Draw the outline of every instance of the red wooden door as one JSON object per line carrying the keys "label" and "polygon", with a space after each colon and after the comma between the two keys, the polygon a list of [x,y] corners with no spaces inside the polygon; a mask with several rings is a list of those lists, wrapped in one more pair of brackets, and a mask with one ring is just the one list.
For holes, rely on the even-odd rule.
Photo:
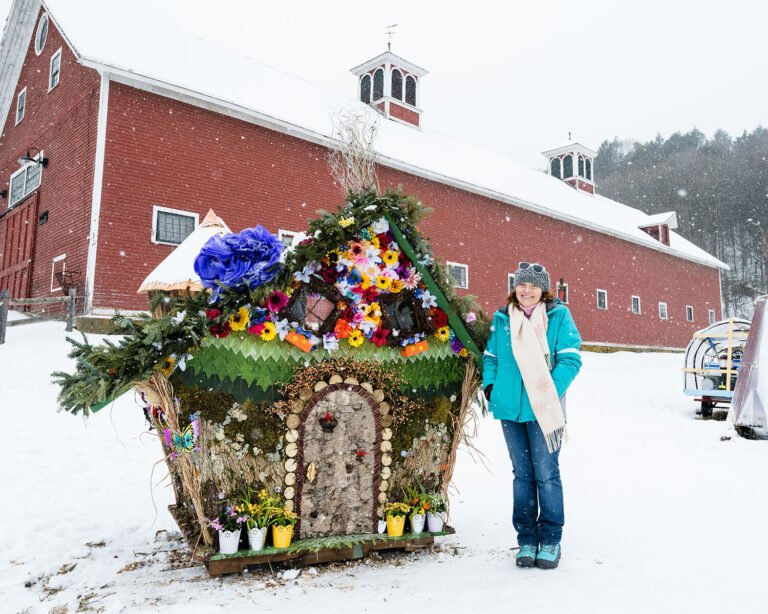
{"label": "red wooden door", "polygon": [[30,298],[34,247],[37,224],[37,216],[38,200],[36,192],[26,201],[12,210],[0,219],[0,227],[4,226],[4,232],[0,232],[0,236],[4,238],[2,263],[0,263],[0,290],[8,289],[12,298]]}

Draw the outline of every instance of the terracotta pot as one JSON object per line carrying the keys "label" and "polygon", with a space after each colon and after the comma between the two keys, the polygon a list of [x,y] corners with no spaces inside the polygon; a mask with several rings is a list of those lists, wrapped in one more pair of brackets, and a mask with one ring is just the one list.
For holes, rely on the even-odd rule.
{"label": "terracotta pot", "polygon": [[426,518],[425,514],[414,514],[411,518],[411,531],[414,533],[420,533],[424,531],[425,524]]}
{"label": "terracotta pot", "polygon": [[290,546],[293,534],[293,525],[289,525],[283,526],[273,525],[272,530],[272,534],[273,544],[275,548],[286,548]]}
{"label": "terracotta pot", "polygon": [[241,534],[241,528],[234,531],[218,530],[219,542],[219,554],[233,554],[238,551]]}
{"label": "terracotta pot", "polygon": [[261,528],[255,527],[248,531],[248,536],[249,546],[251,550],[261,550],[264,548],[267,534],[267,527]]}
{"label": "terracotta pot", "polygon": [[427,512],[427,527],[429,532],[442,532],[444,528],[444,520],[441,514],[434,514],[430,512]]}
{"label": "terracotta pot", "polygon": [[388,516],[386,520],[387,524],[387,535],[394,537],[403,535],[405,523],[405,516]]}

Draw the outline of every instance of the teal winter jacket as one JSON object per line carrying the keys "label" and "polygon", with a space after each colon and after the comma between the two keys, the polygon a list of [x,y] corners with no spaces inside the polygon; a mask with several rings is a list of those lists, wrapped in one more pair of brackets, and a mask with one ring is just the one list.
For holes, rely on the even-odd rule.
{"label": "teal winter jacket", "polygon": [[[497,311],[494,315],[490,337],[483,358],[483,388],[493,384],[489,406],[495,419],[528,422],[536,419],[522,380],[521,374],[513,354],[510,339],[510,325],[508,312],[505,308]],[[550,352],[551,373],[558,395],[561,399],[579,371],[582,364],[580,353],[581,338],[569,309],[557,299],[547,304],[548,328],[546,334]]]}

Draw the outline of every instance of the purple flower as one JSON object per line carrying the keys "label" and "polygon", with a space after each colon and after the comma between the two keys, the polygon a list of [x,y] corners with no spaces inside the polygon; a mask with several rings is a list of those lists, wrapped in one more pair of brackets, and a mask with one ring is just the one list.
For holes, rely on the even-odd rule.
{"label": "purple flower", "polygon": [[194,267],[204,287],[217,289],[221,286],[239,290],[253,289],[273,280],[280,267],[280,256],[283,250],[282,242],[260,225],[254,228],[246,229],[236,234],[216,235],[210,238],[203,247],[194,262]]}
{"label": "purple flower", "polygon": [[172,434],[170,430],[171,429],[166,428],[165,430],[164,428],[164,439],[167,446],[171,447],[172,445]]}
{"label": "purple flower", "polygon": [[214,529],[215,530],[223,530],[223,525],[216,519],[212,519],[214,520],[209,520],[209,527]]}
{"label": "purple flower", "polygon": [[458,338],[455,338],[451,339],[450,344],[451,350],[455,353],[459,353],[463,348],[463,344],[459,340]]}

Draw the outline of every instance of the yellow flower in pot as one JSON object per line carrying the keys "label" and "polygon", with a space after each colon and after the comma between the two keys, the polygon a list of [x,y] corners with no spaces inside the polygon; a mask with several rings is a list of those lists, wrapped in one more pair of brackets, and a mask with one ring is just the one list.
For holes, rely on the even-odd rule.
{"label": "yellow flower in pot", "polygon": [[274,511],[271,521],[272,527],[272,534],[273,544],[275,548],[286,548],[290,546],[293,535],[294,526],[298,519],[298,515],[284,508],[279,508]]}
{"label": "yellow flower in pot", "polygon": [[408,504],[401,502],[396,502],[392,503],[387,503],[384,509],[387,525],[387,534],[392,537],[402,536],[404,531],[405,521],[410,509]]}

